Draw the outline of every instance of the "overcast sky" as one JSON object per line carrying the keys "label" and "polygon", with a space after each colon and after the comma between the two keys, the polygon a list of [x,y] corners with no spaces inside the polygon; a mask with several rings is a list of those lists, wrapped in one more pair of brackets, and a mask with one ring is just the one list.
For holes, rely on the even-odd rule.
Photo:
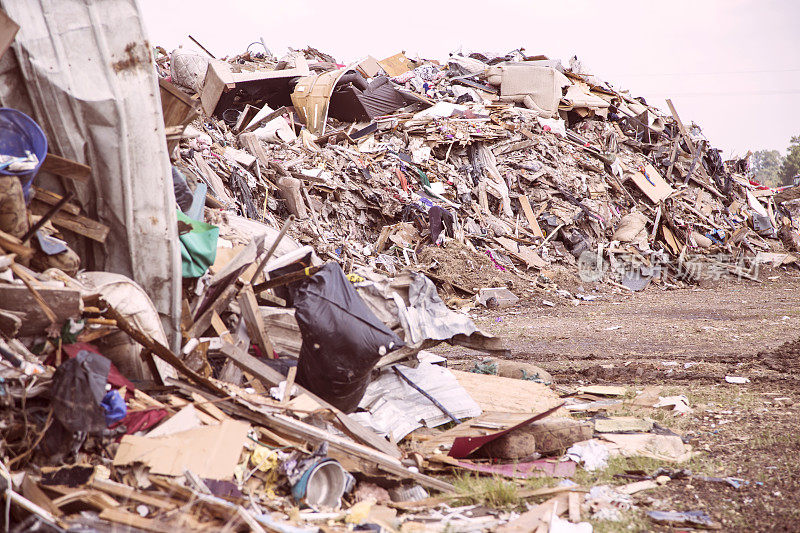
{"label": "overcast sky", "polygon": [[404,49],[407,55],[441,59],[457,49],[501,53],[523,46],[529,55],[542,54],[565,61],[575,55],[598,76],[667,111],[664,99],[671,97],[684,123],[697,122],[712,144],[729,154],[744,155],[748,149],[777,149],[784,153],[791,136],[800,134],[800,0],[685,0],[651,1],[579,0],[405,1],[231,0],[139,0],[151,42],[171,50],[180,45],[197,49],[186,36],[191,34],[218,57],[240,53],[251,43],[262,37],[274,54],[284,54],[289,46],[298,49],[309,45],[330,54],[345,63],[370,54],[381,59]]}

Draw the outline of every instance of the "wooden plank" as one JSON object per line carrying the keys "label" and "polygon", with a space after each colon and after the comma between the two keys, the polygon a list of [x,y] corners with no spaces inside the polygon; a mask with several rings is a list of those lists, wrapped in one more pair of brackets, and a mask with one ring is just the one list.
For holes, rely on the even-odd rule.
{"label": "wooden plank", "polygon": [[35,253],[34,249],[22,243],[20,239],[10,234],[4,232],[0,230],[0,247],[4,252],[16,254],[21,259],[28,259]]}
{"label": "wooden plank", "polygon": [[93,490],[79,489],[70,492],[52,501],[53,504],[60,508],[75,503],[79,503],[90,506],[98,510],[103,510],[117,507],[121,504],[105,493]]}
{"label": "wooden plank", "polygon": [[533,212],[529,201],[526,196],[522,195],[519,199],[522,209],[529,224],[532,233],[537,237],[544,238],[544,235]]}
{"label": "wooden plank", "polygon": [[248,333],[258,346],[264,356],[271,358],[274,356],[274,347],[267,333],[263,319],[256,298],[253,288],[249,283],[245,283],[239,293],[238,301],[247,329]]}
{"label": "wooden plank", "polygon": [[100,519],[156,533],[175,533],[175,527],[152,519],[143,518],[137,514],[118,509],[104,509],[99,516]]}
{"label": "wooden plank", "polygon": [[59,517],[63,515],[63,513],[43,491],[39,487],[31,478],[29,474],[26,473],[21,484],[21,491],[23,496],[50,513],[54,516]]}
{"label": "wooden plank", "polygon": [[[43,334],[50,325],[52,321],[38,304],[35,295],[25,286],[5,284],[0,284],[0,301],[4,310],[22,314],[22,324],[19,331],[19,335],[23,336]],[[80,291],[73,289],[40,286],[35,289],[47,306],[54,314],[56,324],[60,325],[70,318],[80,317],[82,304]]]}
{"label": "wooden plank", "polygon": [[52,325],[58,323],[58,318],[52,309],[37,290],[36,286],[40,286],[40,282],[23,267],[15,263],[11,263],[11,269],[15,276],[19,278],[34,298],[36,303]]}
{"label": "wooden plank", "polygon": [[562,400],[546,385],[531,381],[497,376],[452,370],[459,383],[479,405],[483,411],[492,412],[512,412],[539,413],[558,405]]}
{"label": "wooden plank", "polygon": [[[40,201],[51,206],[55,205],[64,198],[60,195],[34,185],[33,188],[35,194],[33,198],[34,201]],[[72,215],[80,215],[80,208],[76,205],[68,202],[61,207],[61,210]]]}
{"label": "wooden plank", "polygon": [[[333,412],[345,428],[358,440],[392,457],[398,458],[402,455],[397,446],[390,443],[383,438],[378,436],[375,432],[361,425],[334,406],[318,397],[300,385],[296,385],[301,393],[306,394],[325,408]],[[270,385],[275,386],[286,379],[282,374],[229,342],[224,342],[221,351],[243,369]]]}
{"label": "wooden plank", "polygon": [[541,269],[549,265],[547,262],[543,260],[533,248],[525,246],[521,246],[513,240],[505,237],[498,237],[493,239],[498,243],[513,257],[525,263],[528,268],[533,267]]}
{"label": "wooden plank", "polygon": [[200,152],[194,152],[194,160],[202,177],[207,183],[217,197],[223,204],[230,205],[234,203],[234,200],[228,195],[227,190],[221,178],[210,166],[205,160]]}
{"label": "wooden plank", "polygon": [[114,496],[120,497],[126,500],[132,500],[147,505],[168,510],[177,507],[177,504],[167,496],[154,496],[140,490],[137,490],[125,484],[115,482],[108,480],[94,479],[88,484],[91,488],[105,492]]}
{"label": "wooden plank", "polygon": [[41,166],[41,170],[47,172],[82,183],[88,183],[91,175],[91,167],[73,160],[50,153],[48,153]]}
{"label": "wooden plank", "polygon": [[204,113],[209,116],[213,115],[215,109],[224,91],[235,86],[232,77],[230,66],[226,62],[213,60],[209,62],[200,95],[200,99]]}
{"label": "wooden plank", "polygon": [[212,325],[212,315],[221,313],[225,310],[236,295],[238,288],[232,284],[225,288],[225,289],[211,306],[199,317],[195,321],[187,332],[187,335],[191,338],[195,338],[199,337]]}
{"label": "wooden plank", "polygon": [[[197,102],[174,84],[161,77],[159,83],[160,88],[167,92],[172,96],[187,106],[194,108]],[[169,124],[166,121],[165,124]]]}
{"label": "wooden plank", "polygon": [[661,176],[653,166],[648,163],[632,173],[632,180],[643,193],[656,205],[675,191]]}
{"label": "wooden plank", "polygon": [[[71,214],[63,211],[59,211],[53,216],[51,220],[54,225],[63,228],[101,243],[104,243],[110,230],[108,226],[84,216]],[[41,203],[33,202],[30,207],[33,214],[41,216],[45,215],[49,209],[48,205]]]}
{"label": "wooden plank", "polygon": [[295,380],[297,372],[297,366],[292,366],[289,370],[287,377],[286,382],[284,393],[280,403],[284,405],[288,403],[291,398],[292,389],[295,384]]}
{"label": "wooden plank", "polygon": [[106,302],[102,304],[107,306],[106,317],[116,320],[118,328],[124,331],[134,340],[149,350],[164,361],[172,366],[180,373],[187,377],[193,382],[203,386],[212,391],[218,394],[226,395],[226,392],[204,377],[196,373],[189,368],[169,349],[150,337],[150,336],[131,325],[120,313]]}
{"label": "wooden plank", "polygon": [[231,418],[222,411],[215,405],[196,393],[192,393],[191,397],[194,402],[195,407],[203,411],[215,419],[220,422],[227,420],[231,420]]}

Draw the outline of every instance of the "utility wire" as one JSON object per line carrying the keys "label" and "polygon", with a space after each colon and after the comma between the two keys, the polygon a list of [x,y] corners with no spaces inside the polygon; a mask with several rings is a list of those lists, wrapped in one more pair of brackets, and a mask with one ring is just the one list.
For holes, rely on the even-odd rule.
{"label": "utility wire", "polygon": [[713,76],[718,75],[752,74],[762,74],[783,73],[800,72],[800,68],[793,68],[791,69],[757,70],[725,71],[718,71],[714,72],[710,71],[692,72],[651,73],[637,73],[619,74],[619,76],[634,77],[651,77],[674,76],[684,76],[707,75]]}

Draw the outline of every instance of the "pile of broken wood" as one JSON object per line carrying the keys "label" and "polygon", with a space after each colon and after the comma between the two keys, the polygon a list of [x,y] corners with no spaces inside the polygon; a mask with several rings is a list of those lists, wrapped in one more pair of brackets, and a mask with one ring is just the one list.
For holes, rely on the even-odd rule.
{"label": "pile of broken wood", "polygon": [[[244,88],[273,87],[275,78],[297,75],[286,63],[301,65],[304,72],[342,74],[325,54],[309,49],[281,59],[248,53],[224,61],[210,60],[204,83],[182,90],[203,102],[203,117],[185,129],[174,156],[186,173],[209,187],[209,204],[277,225],[290,213],[300,220],[291,234],[303,243],[311,244],[321,257],[341,262],[347,271],[360,264],[391,274],[407,267],[422,271],[460,296],[473,295],[494,277],[522,297],[548,285],[546,278],[561,269],[578,274],[588,263],[606,265],[600,275],[586,278],[638,290],[652,281],[665,287],[681,286],[720,274],[757,279],[756,264],[787,265],[794,263],[798,242],[796,217],[792,217],[775,191],[750,180],[748,157],[724,162],[696,125],[685,126],[671,102],[666,114],[591,74],[539,56],[527,57],[514,52],[502,59],[475,55],[451,58],[447,64],[397,55],[382,61],[365,60],[354,69],[372,81],[388,75],[397,89],[416,94],[415,102],[383,117],[346,122],[330,117],[312,134],[303,124],[304,108],[274,104],[291,93],[237,100]],[[570,84],[554,113],[534,112],[508,100],[493,68],[550,68]],[[455,227],[439,250],[420,253],[431,244],[427,211],[435,204],[455,214]],[[259,133],[268,125],[280,122],[291,132],[289,140]],[[440,266],[464,247],[470,252],[469,260],[456,259],[461,275]],[[159,61],[165,77],[171,73],[168,54]],[[471,61],[468,74],[457,65]],[[335,111],[335,95],[325,100]]]}

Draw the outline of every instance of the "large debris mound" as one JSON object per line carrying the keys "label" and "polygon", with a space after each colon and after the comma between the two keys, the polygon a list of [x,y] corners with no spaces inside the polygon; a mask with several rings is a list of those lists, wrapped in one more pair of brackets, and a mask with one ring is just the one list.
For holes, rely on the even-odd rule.
{"label": "large debris mound", "polygon": [[[347,265],[360,264],[392,274],[405,267],[431,268],[431,233],[445,243],[440,254],[463,266],[459,272],[429,271],[439,283],[463,296],[496,281],[521,293],[541,271],[546,276],[554,264],[570,267],[588,283],[610,280],[637,291],[652,282],[671,287],[727,276],[757,278],[759,263],[786,264],[795,261],[777,238],[782,230],[789,245],[797,229],[779,195],[749,178],[749,156],[725,162],[696,124],[683,122],[671,102],[667,113],[587,71],[575,57],[568,64],[516,50],[502,57],[452,55],[445,62],[396,54],[379,62],[372,57],[344,68],[330,56],[310,48],[281,57],[250,52],[219,61],[203,59],[193,72],[187,66],[188,51],[178,50],[159,59],[160,73],[201,100],[205,115],[186,129],[174,155],[198,180],[206,182],[214,199],[251,217],[269,221],[292,214],[301,219],[297,237],[325,256]],[[440,209],[453,216],[455,224],[441,232]],[[478,266],[492,261],[497,275],[491,276]],[[221,89],[217,77],[228,84]]]}

